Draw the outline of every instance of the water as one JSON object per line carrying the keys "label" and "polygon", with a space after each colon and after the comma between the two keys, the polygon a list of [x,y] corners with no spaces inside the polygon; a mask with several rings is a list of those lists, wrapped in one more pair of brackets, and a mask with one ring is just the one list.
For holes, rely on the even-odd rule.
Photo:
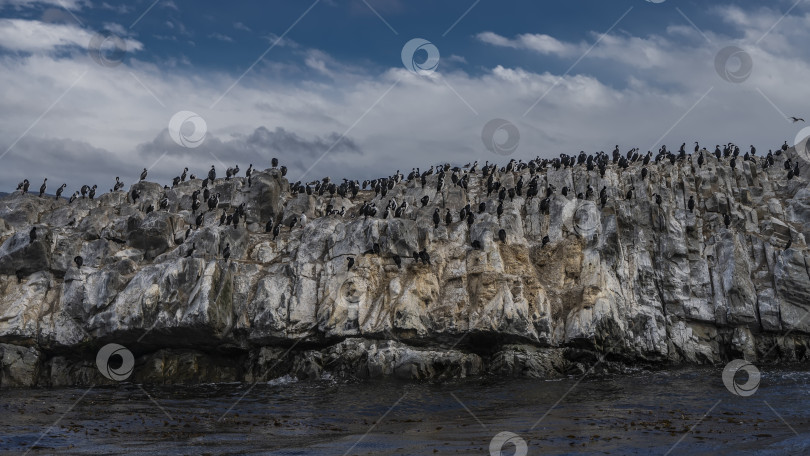
{"label": "water", "polygon": [[529,455],[545,454],[732,454],[753,455],[810,454],[810,373],[793,370],[763,370],[760,388],[750,397],[735,396],[724,387],[719,369],[688,370],[595,378],[572,378],[554,381],[485,378],[440,384],[425,383],[320,381],[303,383],[283,378],[267,384],[220,384],[189,387],[166,387],[125,384],[115,387],[9,390],[0,392],[0,450],[4,454],[146,454],[389,455],[489,455],[492,438],[503,431],[517,434],[503,448],[502,455],[512,455],[524,441]]}

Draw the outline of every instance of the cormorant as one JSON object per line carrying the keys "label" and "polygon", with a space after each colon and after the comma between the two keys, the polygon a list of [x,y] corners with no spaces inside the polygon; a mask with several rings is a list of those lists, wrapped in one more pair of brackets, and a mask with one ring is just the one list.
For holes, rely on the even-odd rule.
{"label": "cormorant", "polygon": [[35,240],[36,242],[37,236],[36,227],[32,227],[29,233],[29,239],[30,243],[33,243]]}
{"label": "cormorant", "polygon": [[725,215],[724,213],[724,218],[723,218],[725,226],[728,228],[730,226],[731,220],[730,216],[727,212]]}
{"label": "cormorant", "polygon": [[[274,169],[278,167],[278,163],[279,163],[278,159],[274,157],[271,161],[272,168],[274,168]],[[352,260],[353,262],[353,259]]]}
{"label": "cormorant", "polygon": [[75,201],[78,197],[79,196],[79,192],[77,190],[69,199],[68,203],[70,204]]}
{"label": "cormorant", "polygon": [[481,214],[485,212],[486,208],[486,204],[485,202],[481,202],[480,204],[479,202],[478,210],[479,214]]}
{"label": "cormorant", "polygon": [[423,264],[431,265],[430,264],[430,259],[429,255],[426,250],[427,249],[423,249],[420,253],[419,251],[419,257]]}
{"label": "cormorant", "polygon": [[401,269],[401,258],[400,256],[395,254],[393,257],[393,259],[398,269]]}
{"label": "cormorant", "polygon": [[482,246],[479,240],[473,240],[471,244],[471,246],[475,249],[479,250],[483,247]]}
{"label": "cormorant", "polygon": [[78,268],[80,269],[82,267],[83,263],[83,258],[80,256],[76,256],[75,258],[74,256],[74,261],[77,267]]}
{"label": "cormorant", "polygon": [[265,228],[265,232],[267,233],[271,233],[273,228],[273,222],[274,221],[270,220],[266,223]]}
{"label": "cormorant", "polygon": [[41,198],[45,192],[47,187],[46,185],[47,179],[48,178],[45,178],[42,185],[41,184],[39,196]]}
{"label": "cormorant", "polygon": [[422,207],[425,207],[429,202],[429,197],[426,195],[421,198]]}
{"label": "cormorant", "polygon": [[231,251],[230,250],[230,244],[226,242],[226,246],[224,250],[223,251],[223,258],[226,260],[228,260],[230,256]]}
{"label": "cormorant", "polygon": [[432,218],[434,223],[434,229],[437,229],[441,221],[441,218],[439,212],[439,208],[435,208]]}
{"label": "cormorant", "polygon": [[116,177],[116,182],[114,185],[113,190],[117,192],[118,191],[124,186],[123,182],[120,181],[119,177]]}
{"label": "cormorant", "polygon": [[503,207],[502,203],[499,203],[499,204],[496,211],[498,219],[500,219],[502,214],[503,214]]}
{"label": "cormorant", "polygon": [[694,197],[695,196],[691,195],[688,202],[688,208],[690,212],[693,212],[695,205]]}
{"label": "cormorant", "polygon": [[498,233],[498,237],[500,241],[500,242],[504,243],[506,240],[506,232],[504,229],[500,229]]}
{"label": "cormorant", "polygon": [[287,167],[283,165],[280,168],[281,173],[282,177],[286,176],[287,172]]}
{"label": "cormorant", "polygon": [[213,182],[215,180],[216,176],[215,166],[213,165],[212,164],[211,168],[208,173],[208,177],[209,181]]}
{"label": "cormorant", "polygon": [[449,226],[452,222],[453,219],[452,216],[450,209],[448,209],[446,210],[445,219],[446,225],[448,225]]}
{"label": "cormorant", "polygon": [[203,214],[203,213],[198,214],[195,221],[196,227],[198,230],[201,225],[202,225],[204,219]]}
{"label": "cormorant", "polygon": [[[355,261],[354,257],[347,257],[348,267],[347,265],[347,270],[351,270],[351,269],[353,266]],[[274,160],[277,162],[277,161],[275,158]]]}
{"label": "cormorant", "polygon": [[66,185],[64,182],[57,190],[55,199],[59,200],[58,199],[60,198],[63,191],[66,186]]}
{"label": "cormorant", "polygon": [[548,237],[547,235],[542,238],[542,247],[543,247],[549,243],[550,241],[549,235]]}
{"label": "cormorant", "polygon": [[144,168],[141,174],[140,175],[140,180],[142,181],[146,179],[148,173],[147,168]]}
{"label": "cormorant", "polygon": [[280,233],[280,229],[281,225],[279,222],[273,229],[273,240],[275,240],[279,234]]}

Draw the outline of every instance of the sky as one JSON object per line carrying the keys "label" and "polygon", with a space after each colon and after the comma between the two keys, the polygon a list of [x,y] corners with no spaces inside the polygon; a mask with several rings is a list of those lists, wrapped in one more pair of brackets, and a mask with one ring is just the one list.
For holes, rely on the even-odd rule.
{"label": "sky", "polygon": [[274,156],[287,166],[290,181],[330,178],[369,179],[444,163],[495,162],[589,152],[657,148],[734,143],[747,150],[750,144],[763,152],[794,141],[807,125],[787,118],[807,116],[810,97],[810,0],[729,1],[681,0],[573,0],[554,2],[522,0],[308,0],[288,1],[138,0],[123,2],[88,0],[0,0],[0,191],[11,191],[26,177],[36,189],[45,177],[54,188],[65,181],[68,194],[86,183],[108,190],[118,175],[129,186],[146,167],[151,180],[167,184],[185,168],[201,177],[214,164],[222,176],[227,166],[267,168]]}

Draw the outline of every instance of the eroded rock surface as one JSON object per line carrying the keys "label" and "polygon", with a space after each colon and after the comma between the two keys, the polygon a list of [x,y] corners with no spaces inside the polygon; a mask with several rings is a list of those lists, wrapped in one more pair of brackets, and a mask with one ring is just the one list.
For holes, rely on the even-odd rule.
{"label": "eroded rock surface", "polygon": [[[286,374],[308,379],[329,375],[362,378],[446,379],[487,374],[544,378],[582,372],[597,364],[605,368],[638,365],[663,366],[681,363],[721,363],[736,356],[760,362],[806,360],[810,331],[810,278],[806,240],[810,233],[810,166],[788,181],[782,162],[797,155],[790,148],[769,168],[739,158],[734,169],[709,153],[701,168],[692,159],[647,164],[649,174],[642,180],[640,161],[623,169],[611,163],[603,175],[582,165],[537,170],[539,195],[528,199],[526,190],[503,199],[500,218],[498,190],[489,195],[480,168],[469,176],[468,190],[453,184],[449,170],[439,191],[437,174],[398,183],[383,196],[364,190],[352,198],[326,192],[290,192],[290,183],[275,169],[253,172],[249,186],[246,178],[218,179],[207,186],[221,197],[217,209],[191,211],[192,192],[202,187],[198,178],[167,189],[151,182],[134,183],[142,196],[134,203],[129,192],[115,192],[73,202],[16,193],[0,199],[0,386],[62,385],[111,383],[95,367],[96,351],[111,341],[126,346],[136,358],[132,381],[171,383],[222,381],[266,381]],[[507,189],[532,179],[531,169],[495,172],[494,179]],[[246,217],[236,227],[219,225],[222,212],[230,214],[243,202]],[[401,217],[381,218],[390,198],[410,205]],[[364,202],[375,202],[378,215],[366,218],[358,213]],[[459,219],[459,211],[468,203],[475,214],[472,225]],[[277,237],[264,231],[267,220],[284,224]],[[427,250],[430,264],[412,259],[413,252]],[[543,206],[546,188],[550,183],[558,189]],[[433,209],[440,208],[441,223],[434,229]],[[346,215],[324,215],[328,204]],[[38,226],[38,239],[29,242],[30,227]],[[604,186],[608,198],[603,208],[598,195]],[[580,199],[590,186],[596,191],[590,198]],[[288,226],[305,213],[306,223]],[[73,260],[78,254],[85,260],[79,269]],[[687,208],[690,195],[696,200],[693,212]],[[453,223],[445,223],[445,210],[450,209]],[[505,229],[506,242],[498,241],[499,229]],[[158,208],[165,194],[169,207]],[[222,258],[228,244],[231,258]],[[199,229],[195,218],[204,213]]]}

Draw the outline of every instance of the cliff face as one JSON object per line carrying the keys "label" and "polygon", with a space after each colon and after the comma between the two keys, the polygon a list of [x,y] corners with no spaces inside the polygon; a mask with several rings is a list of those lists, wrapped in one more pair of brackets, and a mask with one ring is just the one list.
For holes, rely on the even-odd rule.
{"label": "cliff face", "polygon": [[[96,353],[103,344],[117,342],[133,352],[136,360],[131,379],[144,382],[261,381],[287,374],[312,378],[326,374],[359,377],[450,378],[488,373],[544,377],[587,371],[588,366],[614,370],[638,364],[719,363],[737,356],[760,362],[805,360],[810,339],[810,279],[806,239],[810,234],[810,194],[807,175],[788,180],[782,162],[796,153],[790,148],[768,169],[739,157],[736,168],[708,153],[702,169],[690,160],[647,164],[649,175],[642,179],[640,161],[623,170],[611,163],[603,176],[582,166],[537,171],[540,195],[505,197],[499,219],[497,190],[489,196],[480,169],[469,177],[468,190],[452,184],[449,171],[443,188],[437,192],[437,175],[397,183],[384,198],[363,190],[355,198],[290,192],[289,182],[274,169],[254,172],[249,187],[245,178],[218,179],[208,187],[221,196],[218,210],[205,213],[203,224],[196,230],[190,197],[203,181],[186,181],[169,190],[149,181],[135,184],[142,196],[135,204],[124,191],[72,202],[15,193],[0,200],[0,386],[92,384],[108,382],[96,367]],[[527,184],[532,177],[528,168],[515,172],[496,172],[494,180],[511,189],[522,176]],[[287,222],[306,213],[306,224],[282,228],[277,240],[264,230],[267,220]],[[247,224],[219,226],[223,209],[229,213],[244,202]],[[380,218],[390,198],[411,204],[401,218]],[[379,210],[374,218],[357,215],[362,204],[373,199]],[[470,203],[476,216],[472,226],[458,219],[460,209]],[[158,204],[165,191],[169,207],[146,214],[142,208]],[[346,209],[346,216],[323,215],[327,205]],[[414,260],[411,253],[426,249],[430,264]],[[559,189],[542,208],[548,183]],[[604,185],[609,199],[603,209],[597,195]],[[591,185],[596,190],[593,199],[577,199]],[[432,215],[440,207],[441,224],[434,229]],[[37,240],[29,242],[30,227],[37,226]],[[445,208],[450,208],[454,222],[445,224]],[[690,195],[696,199],[693,213],[686,207]],[[79,269],[72,259],[79,254],[85,262]],[[223,259],[225,244],[230,244],[230,260]],[[497,240],[500,228],[506,231],[505,243]],[[426,194],[431,201],[424,208],[419,201]],[[633,185],[634,198],[625,199]],[[401,269],[392,259],[402,257]]]}

